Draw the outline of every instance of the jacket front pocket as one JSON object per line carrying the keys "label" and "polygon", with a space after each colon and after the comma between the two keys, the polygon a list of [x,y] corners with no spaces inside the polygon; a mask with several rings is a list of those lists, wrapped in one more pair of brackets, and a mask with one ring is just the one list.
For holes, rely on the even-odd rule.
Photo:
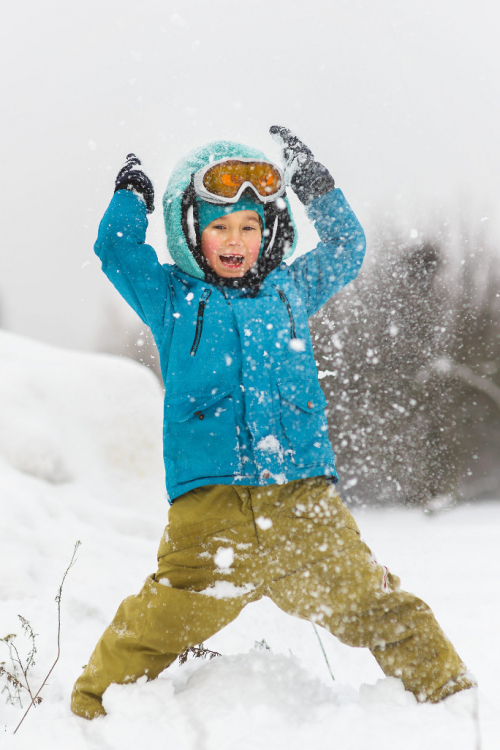
{"label": "jacket front pocket", "polygon": [[165,401],[165,455],[169,472],[169,479],[179,483],[205,478],[215,478],[223,476],[231,476],[239,472],[240,464],[239,447],[237,435],[234,402],[231,389],[226,391],[182,394],[167,397]]}
{"label": "jacket front pocket", "polygon": [[309,466],[321,464],[324,457],[324,452],[329,447],[327,431],[327,423],[324,411],[326,404],[326,400],[317,382],[312,381],[290,381],[278,383],[278,387],[280,394],[280,418],[283,431],[289,444],[292,462],[298,466]]}

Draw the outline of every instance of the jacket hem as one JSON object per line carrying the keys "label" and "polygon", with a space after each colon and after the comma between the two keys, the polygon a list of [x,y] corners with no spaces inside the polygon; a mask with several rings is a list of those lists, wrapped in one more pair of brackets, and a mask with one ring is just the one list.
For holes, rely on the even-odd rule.
{"label": "jacket hem", "polygon": [[261,487],[277,484],[287,484],[295,480],[304,479],[320,476],[324,476],[332,479],[333,483],[338,483],[338,476],[334,465],[324,465],[309,466],[287,473],[285,481],[277,481],[271,477],[265,481],[259,481],[258,476],[244,476],[240,478],[235,478],[234,476],[208,477],[180,484],[174,488],[167,488],[167,498],[170,506],[177,499],[188,492],[199,487],[210,485],[258,486]]}

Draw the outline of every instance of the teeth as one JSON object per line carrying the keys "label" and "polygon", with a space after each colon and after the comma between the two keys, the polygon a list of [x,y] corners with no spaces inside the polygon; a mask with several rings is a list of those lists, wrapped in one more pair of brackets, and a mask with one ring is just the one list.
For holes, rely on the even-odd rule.
{"label": "teeth", "polygon": [[243,261],[243,256],[235,255],[221,255],[220,260],[224,263],[236,265],[240,265]]}

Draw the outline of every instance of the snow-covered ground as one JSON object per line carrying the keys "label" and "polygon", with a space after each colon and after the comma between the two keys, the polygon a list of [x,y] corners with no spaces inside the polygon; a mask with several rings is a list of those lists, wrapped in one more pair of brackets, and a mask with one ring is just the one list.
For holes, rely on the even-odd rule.
{"label": "snow-covered ground", "polygon": [[[332,682],[315,631],[309,623],[287,616],[267,599],[248,607],[235,622],[204,644],[224,655],[211,661],[190,660],[183,666],[174,665],[154,682],[111,687],[104,696],[108,717],[89,722],[70,714],[69,694],[97,639],[124,597],[137,591],[146,575],[154,571],[157,545],[166,520],[161,449],[162,393],[153,375],[130,360],[58,350],[0,331],[0,637],[17,632],[19,649],[25,653],[18,613],[29,619],[37,635],[38,652],[30,681],[37,690],[56,655],[57,610],[54,598],[77,539],[82,542],[74,568],[68,574],[62,598],[62,654],[44,691],[42,704],[30,712],[15,737],[12,733],[24,711],[6,702],[6,693],[0,694],[0,747],[47,750],[126,750],[152,744],[168,750],[244,750],[259,747],[292,750],[308,747],[348,750],[423,750],[496,750],[500,745],[500,699],[497,625],[500,619],[500,502],[474,503],[431,518],[410,510],[363,510],[355,513],[364,537],[382,562],[402,578],[403,586],[425,598],[479,682],[481,746],[477,736],[477,723],[458,708],[454,713],[444,705],[418,705],[397,680],[385,679],[369,652],[347,648],[322,629],[321,637],[336,680]],[[9,665],[7,647],[0,642],[0,660]],[[257,644],[264,640],[271,650]]]}

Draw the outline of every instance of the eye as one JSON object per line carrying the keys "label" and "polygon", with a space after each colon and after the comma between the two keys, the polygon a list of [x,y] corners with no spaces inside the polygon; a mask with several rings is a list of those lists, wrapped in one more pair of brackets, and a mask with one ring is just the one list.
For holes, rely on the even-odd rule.
{"label": "eye", "polygon": [[213,225],[212,228],[214,230],[225,230],[226,228],[226,226],[222,224],[216,224],[218,225]]}

